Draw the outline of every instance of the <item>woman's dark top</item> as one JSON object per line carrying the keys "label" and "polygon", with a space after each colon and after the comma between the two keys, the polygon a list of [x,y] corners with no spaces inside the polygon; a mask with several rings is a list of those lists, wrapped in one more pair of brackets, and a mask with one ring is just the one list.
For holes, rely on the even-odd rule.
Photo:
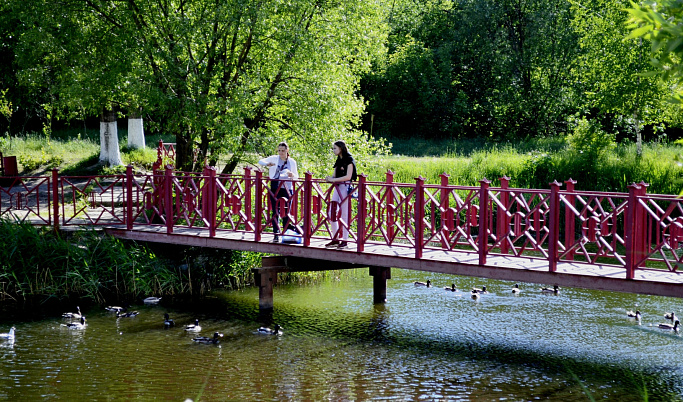
{"label": "woman's dark top", "polygon": [[355,162],[353,158],[350,154],[348,154],[340,158],[337,158],[333,167],[335,172],[335,178],[343,177],[347,175],[347,170],[349,165],[352,164],[354,171],[351,180],[355,180],[356,173],[355,170]]}

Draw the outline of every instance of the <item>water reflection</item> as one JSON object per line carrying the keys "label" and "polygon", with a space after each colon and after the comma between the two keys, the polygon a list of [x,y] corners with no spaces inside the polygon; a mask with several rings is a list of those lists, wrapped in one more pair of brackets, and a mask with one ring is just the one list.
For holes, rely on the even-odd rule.
{"label": "water reflection", "polygon": [[[641,400],[646,393],[652,400],[682,400],[683,340],[680,334],[656,328],[664,313],[681,309],[677,299],[566,289],[559,295],[541,293],[539,284],[520,284],[521,294],[511,293],[513,283],[440,275],[425,276],[415,272],[395,270],[389,283],[387,304],[372,304],[372,282],[365,269],[342,274],[342,278],[304,286],[286,285],[275,289],[275,311],[258,313],[258,289],[218,293],[197,305],[135,306],[140,316],[120,319],[103,310],[87,311],[88,329],[75,332],[62,327],[59,318],[17,324],[17,338],[14,344],[0,343],[0,398],[28,400],[49,398],[70,399],[135,399],[302,400],[433,399],[584,400],[589,396],[598,399]],[[219,345],[201,345],[191,340],[198,335],[182,330],[199,318],[203,337],[220,331],[224,335]],[[259,336],[256,329],[278,323],[285,328],[283,336]],[[625,315],[633,306],[643,313],[641,326]],[[490,292],[472,300],[468,289],[485,285]],[[164,326],[164,313],[169,313],[177,325],[169,330]],[[416,288],[412,282],[429,280],[436,286]],[[457,293],[443,290],[455,282]],[[13,323],[0,323],[1,328]]]}

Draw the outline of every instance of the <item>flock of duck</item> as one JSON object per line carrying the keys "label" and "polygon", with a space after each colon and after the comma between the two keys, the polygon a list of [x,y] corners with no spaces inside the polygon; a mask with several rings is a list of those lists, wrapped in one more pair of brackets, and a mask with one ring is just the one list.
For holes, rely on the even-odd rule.
{"label": "flock of duck", "polygon": [[[489,293],[486,286],[482,286],[482,288],[478,288],[474,287],[469,291],[469,293],[473,299],[477,299],[483,294]],[[554,285],[553,287],[543,287],[538,290],[543,293],[550,293],[558,295],[560,293],[560,289],[558,285]],[[427,280],[426,282],[416,281],[414,283],[415,286],[420,287],[433,287],[431,281]],[[517,295],[521,293],[521,289],[520,289],[518,284],[515,284],[510,290],[512,294],[516,294]],[[453,282],[450,287],[444,287],[444,290],[454,292],[459,292],[456,286]]]}
{"label": "flock of duck", "polygon": [[[76,312],[66,312],[62,314],[62,318],[66,318],[72,321],[60,324],[61,326],[71,330],[82,330],[87,327],[86,318],[82,313],[79,306],[76,306]],[[122,318],[131,318],[139,315],[139,311],[127,311],[127,307],[117,306],[108,306],[104,309],[115,314],[117,319]],[[219,344],[223,334],[219,332],[214,332],[213,337],[199,336],[193,337],[191,341],[202,344]],[[273,328],[263,327],[258,328],[254,333],[265,335],[282,335],[282,327],[276,324]],[[202,329],[197,318],[194,323],[186,325],[184,330],[191,333],[199,333]],[[15,332],[16,328],[12,326],[8,333],[0,333],[0,339],[13,342],[15,338]],[[167,329],[175,327],[175,321],[169,317],[169,313],[164,313],[163,327]],[[149,297],[143,300],[143,304],[153,305],[158,304],[162,298],[153,297]]]}
{"label": "flock of duck", "polygon": [[[657,324],[657,328],[679,332],[680,326],[680,321],[674,312],[670,313],[665,313],[664,318],[671,321],[671,323],[661,323]],[[489,293],[485,285],[480,288],[473,287],[469,292],[473,300],[479,299],[481,295]],[[548,293],[558,295],[560,294],[560,289],[558,285],[553,285],[553,287],[542,287],[538,290],[542,293]],[[640,311],[628,311],[627,316],[634,319],[639,323],[641,323],[642,315]],[[413,282],[416,287],[433,287],[431,281],[427,280],[426,282],[417,281]],[[510,290],[511,293],[517,295],[522,292],[517,283]],[[454,283],[449,286],[444,287],[445,291],[457,292],[458,290]]]}

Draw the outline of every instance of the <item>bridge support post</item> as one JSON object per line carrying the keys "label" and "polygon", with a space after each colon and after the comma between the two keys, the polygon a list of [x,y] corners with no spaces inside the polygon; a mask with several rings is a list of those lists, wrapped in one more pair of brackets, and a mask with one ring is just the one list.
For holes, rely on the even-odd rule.
{"label": "bridge support post", "polygon": [[373,275],[373,303],[377,304],[386,302],[387,289],[386,282],[387,279],[391,279],[391,272],[389,267],[369,266],[369,272],[372,277]]}
{"label": "bridge support post", "polygon": [[259,287],[259,310],[261,311],[273,309],[273,286],[275,285],[277,278],[277,270],[272,270],[260,269],[255,274],[255,281]]}

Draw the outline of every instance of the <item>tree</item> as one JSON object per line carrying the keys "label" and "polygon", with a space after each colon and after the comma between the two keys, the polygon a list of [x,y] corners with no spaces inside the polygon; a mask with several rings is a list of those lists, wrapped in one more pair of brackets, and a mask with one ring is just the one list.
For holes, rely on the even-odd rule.
{"label": "tree", "polygon": [[651,42],[651,47],[649,52],[651,64],[655,67],[655,71],[641,75],[645,77],[657,75],[666,82],[674,82],[672,90],[673,94],[672,101],[678,104],[683,104],[683,48],[683,3],[679,0],[663,0],[659,1],[646,1],[639,5],[630,0],[630,7],[626,10],[630,17],[627,22],[630,30],[629,39],[641,38]]}

